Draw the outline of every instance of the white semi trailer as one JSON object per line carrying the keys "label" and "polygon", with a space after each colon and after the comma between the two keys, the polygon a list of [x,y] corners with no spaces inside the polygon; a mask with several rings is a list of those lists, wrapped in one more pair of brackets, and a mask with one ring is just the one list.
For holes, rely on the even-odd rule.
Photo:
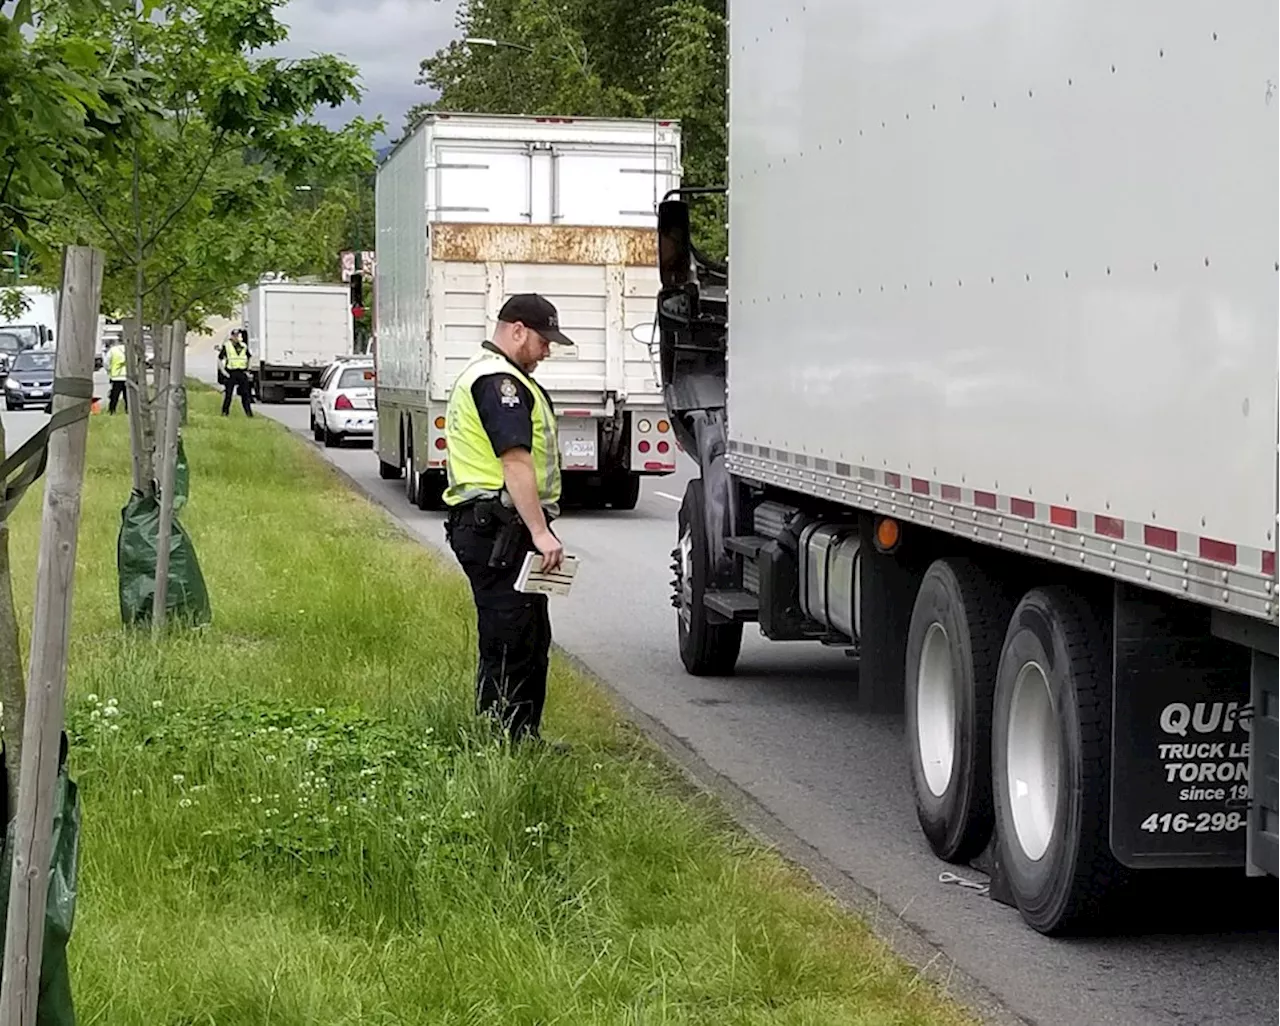
{"label": "white semi trailer", "polygon": [[566,499],[599,508],[634,508],[643,476],[668,475],[676,469],[676,450],[649,346],[633,338],[633,328],[651,321],[657,289],[656,203],[681,180],[679,124],[659,121],[498,116],[437,113],[420,123],[381,164],[376,181],[378,279],[375,292],[376,448],[383,478],[404,478],[408,500],[424,509],[440,508],[446,475],[445,411],[453,381],[493,330],[504,299],[514,293],[539,292],[555,303],[573,347],[557,347],[536,373],[557,408]]}
{"label": "white semi trailer", "polygon": [[770,638],[842,646],[859,656],[858,697],[869,708],[902,710],[920,826],[940,859],[986,865],[997,894],[1042,933],[1060,933],[1104,919],[1125,886],[1153,868],[1234,867],[1242,874],[1277,876],[1277,136],[1276,5],[1094,0],[1047,6],[876,0],[800,5],[730,0],[729,264],[710,266],[689,239],[691,191],[663,204],[659,217],[660,355],[666,403],[679,436],[702,470],[685,493],[673,561],[680,655],[691,674],[732,673],[746,622]]}

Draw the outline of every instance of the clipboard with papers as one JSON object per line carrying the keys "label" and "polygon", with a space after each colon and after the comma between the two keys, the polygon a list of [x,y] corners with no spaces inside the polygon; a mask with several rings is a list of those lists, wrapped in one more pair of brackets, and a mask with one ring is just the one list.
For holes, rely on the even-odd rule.
{"label": "clipboard with papers", "polygon": [[526,556],[514,586],[516,592],[563,597],[569,594],[578,570],[578,557],[565,554],[561,566],[549,574],[541,569],[542,555],[535,551],[529,551]]}

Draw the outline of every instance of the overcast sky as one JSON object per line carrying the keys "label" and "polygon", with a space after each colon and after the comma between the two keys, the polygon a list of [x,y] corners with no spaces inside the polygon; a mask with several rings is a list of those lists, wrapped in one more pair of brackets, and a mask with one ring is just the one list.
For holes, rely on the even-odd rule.
{"label": "overcast sky", "polygon": [[[344,107],[335,112],[324,109],[317,112],[321,120],[331,124],[340,123],[359,113],[370,119],[382,115],[390,138],[398,136],[407,108],[430,97],[428,89],[414,85],[420,61],[450,41],[457,34],[454,23],[458,0],[288,0],[279,15],[290,28],[290,39],[277,50],[284,55],[300,57],[318,53],[333,53],[359,66],[365,95],[360,105]],[[379,146],[386,142],[385,138],[374,142]]]}

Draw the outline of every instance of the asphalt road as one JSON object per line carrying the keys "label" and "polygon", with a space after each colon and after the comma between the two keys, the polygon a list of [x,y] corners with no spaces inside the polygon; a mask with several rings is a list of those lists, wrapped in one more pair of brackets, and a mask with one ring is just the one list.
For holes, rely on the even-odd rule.
{"label": "asphalt road", "polygon": [[[813,868],[830,887],[855,899],[898,948],[928,954],[921,938],[938,951],[931,976],[954,974],[954,991],[998,1023],[1016,1017],[1036,1026],[1258,1026],[1278,1021],[1275,890],[1263,890],[1269,905],[1228,914],[1199,931],[1068,941],[1044,939],[1023,925],[1016,912],[971,890],[938,882],[946,867],[930,854],[915,824],[900,717],[863,715],[854,710],[855,667],[842,654],[808,646],[774,645],[747,633],[737,676],[729,679],[695,679],[684,674],[676,652],[674,613],[669,605],[668,568],[678,502],[691,469],[687,463],[676,476],[647,482],[634,513],[569,513],[560,522],[567,549],[583,559],[573,596],[552,603],[556,641],[754,805],[745,815]],[[400,482],[383,482],[369,448],[317,448],[424,543],[443,550],[442,517],[407,507]],[[296,431],[310,443],[306,404],[257,407]],[[1174,878],[1159,899],[1174,907],[1199,877]],[[6,429],[17,436],[41,423],[38,414],[4,414]],[[193,358],[192,373],[207,378],[213,367]]]}

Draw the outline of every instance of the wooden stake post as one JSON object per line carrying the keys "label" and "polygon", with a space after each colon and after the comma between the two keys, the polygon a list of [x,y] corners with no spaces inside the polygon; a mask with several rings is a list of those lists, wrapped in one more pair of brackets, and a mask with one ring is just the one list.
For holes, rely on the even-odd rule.
{"label": "wooden stake post", "polygon": [[60,742],[63,728],[68,648],[82,487],[85,465],[93,365],[103,270],[103,253],[87,247],[68,247],[64,255],[62,292],[59,307],[53,412],[83,410],[83,416],[54,431],[50,438],[37,575],[20,780],[2,979],[0,983],[0,1026],[35,1026],[38,1000]]}
{"label": "wooden stake post", "polygon": [[157,532],[157,549],[152,618],[153,635],[159,637],[165,627],[174,501],[174,494],[182,400],[182,388],[185,382],[185,324],[180,321],[171,327],[169,334],[170,350],[167,392],[165,396],[164,448],[161,466],[159,522]]}

